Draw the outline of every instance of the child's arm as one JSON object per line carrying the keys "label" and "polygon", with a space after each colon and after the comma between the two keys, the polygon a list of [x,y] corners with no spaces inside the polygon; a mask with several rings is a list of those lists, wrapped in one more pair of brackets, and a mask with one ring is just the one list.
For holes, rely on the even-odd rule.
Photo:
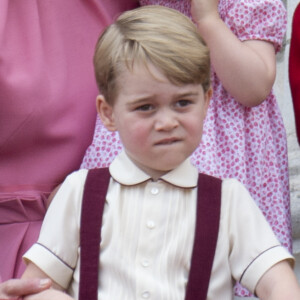
{"label": "child's arm", "polygon": [[220,18],[218,11],[218,0],[192,0],[192,7],[191,12],[194,20],[197,24],[200,33],[209,47],[211,55],[211,61],[214,69],[226,90],[239,102],[246,106],[255,106],[263,102],[270,92],[274,83],[276,72],[276,62],[274,46],[270,42],[255,40],[241,42]]}
{"label": "child's arm", "polygon": [[[70,300],[74,299],[72,298],[64,292],[63,288],[54,282],[53,283],[51,288],[46,290],[39,293],[30,295],[23,298],[25,300]],[[49,277],[40,269],[34,264],[30,262],[29,262],[22,277],[22,279],[38,278],[45,279],[49,279]]]}
{"label": "child's arm", "polygon": [[46,204],[47,208],[48,208],[54,198],[58,191],[61,185],[60,183],[59,186],[58,184],[50,194],[47,200]]}
{"label": "child's arm", "polygon": [[300,300],[300,287],[298,283],[295,275],[292,269],[287,261],[282,261],[271,268],[264,274],[258,283],[256,289],[256,293],[261,300]]}

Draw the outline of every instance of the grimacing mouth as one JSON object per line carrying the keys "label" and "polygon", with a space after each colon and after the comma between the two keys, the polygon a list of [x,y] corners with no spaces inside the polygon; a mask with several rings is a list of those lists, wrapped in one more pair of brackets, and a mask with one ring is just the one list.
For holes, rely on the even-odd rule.
{"label": "grimacing mouth", "polygon": [[155,143],[155,145],[170,145],[178,142],[182,140],[181,139],[174,137],[170,137],[172,138],[166,138],[162,139]]}

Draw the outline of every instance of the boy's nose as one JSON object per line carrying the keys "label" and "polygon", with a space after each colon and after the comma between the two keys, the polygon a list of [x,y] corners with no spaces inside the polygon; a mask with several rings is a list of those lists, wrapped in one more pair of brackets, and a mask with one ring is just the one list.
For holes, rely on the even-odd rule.
{"label": "boy's nose", "polygon": [[178,121],[173,114],[164,113],[162,113],[157,116],[157,118],[155,124],[155,129],[158,131],[169,131],[177,127],[178,125]]}

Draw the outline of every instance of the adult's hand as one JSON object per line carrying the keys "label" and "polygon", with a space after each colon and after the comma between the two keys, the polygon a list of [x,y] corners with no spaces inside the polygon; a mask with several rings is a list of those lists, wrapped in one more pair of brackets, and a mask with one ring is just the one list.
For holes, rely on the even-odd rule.
{"label": "adult's hand", "polygon": [[49,279],[11,279],[9,280],[4,282],[0,284],[0,300],[9,299],[17,299],[25,295],[27,295],[37,293],[47,289],[50,288],[51,284],[51,280]]}

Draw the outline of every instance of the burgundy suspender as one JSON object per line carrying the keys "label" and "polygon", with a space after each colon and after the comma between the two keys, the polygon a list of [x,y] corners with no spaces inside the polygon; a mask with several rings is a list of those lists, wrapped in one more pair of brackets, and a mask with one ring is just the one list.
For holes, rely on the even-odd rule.
{"label": "burgundy suspender", "polygon": [[100,238],[103,211],[110,178],[110,175],[108,169],[93,169],[88,172],[85,184],[82,205],[81,216],[80,239],[80,261],[81,259],[80,273],[79,300],[97,300],[98,296],[98,280],[99,264]]}
{"label": "burgundy suspender", "polygon": [[221,188],[222,180],[203,174],[199,174],[198,183],[197,217],[196,220],[195,237],[189,276],[187,287],[185,300],[206,300],[211,271],[214,258],[216,245],[218,236],[221,204]]}
{"label": "burgundy suspender", "polygon": [[[207,291],[214,257],[219,227],[221,195],[221,180],[204,174],[199,174],[198,185],[198,199],[195,237],[190,271],[185,300],[206,300]],[[98,289],[99,256],[100,246],[102,217],[108,185],[110,177],[108,168],[90,170],[86,180],[82,205],[80,237],[81,253],[79,300],[97,300]]]}

